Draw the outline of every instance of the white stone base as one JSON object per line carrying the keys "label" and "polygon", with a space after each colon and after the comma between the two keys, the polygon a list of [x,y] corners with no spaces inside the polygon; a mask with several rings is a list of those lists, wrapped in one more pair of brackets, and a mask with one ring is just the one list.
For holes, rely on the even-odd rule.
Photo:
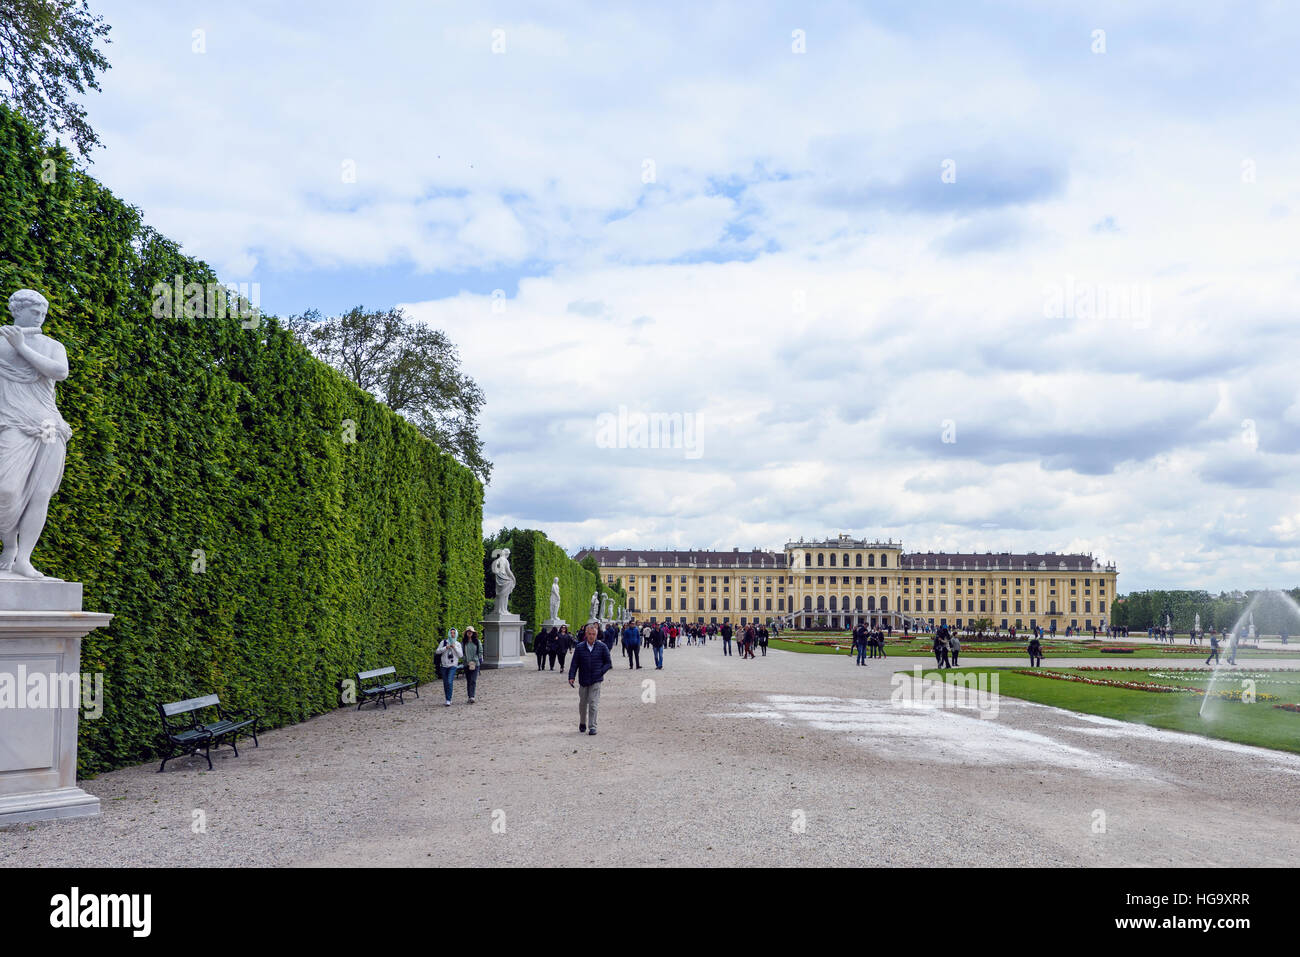
{"label": "white stone base", "polygon": [[523,619],[516,615],[508,613],[500,615],[492,612],[482,622],[482,633],[484,649],[483,668],[488,669],[522,667],[524,663],[521,656],[523,648],[522,634],[524,623]]}
{"label": "white stone base", "polygon": [[76,787],[66,787],[49,790],[35,791],[0,796],[0,827],[27,822],[95,816],[100,815],[100,799]]}
{"label": "white stone base", "polygon": [[0,580],[0,673],[9,687],[17,688],[39,674],[47,686],[61,685],[59,694],[28,699],[26,695],[0,708],[0,825],[38,820],[99,815],[101,801],[76,786],[78,726],[81,697],[80,651],[82,638],[95,629],[108,626],[113,616],[81,611],[81,584],[48,579],[16,581],[11,577]]}

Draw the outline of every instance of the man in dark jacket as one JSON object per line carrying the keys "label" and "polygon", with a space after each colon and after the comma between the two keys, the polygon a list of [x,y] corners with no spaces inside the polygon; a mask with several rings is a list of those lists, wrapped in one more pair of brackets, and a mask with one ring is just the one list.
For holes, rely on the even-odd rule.
{"label": "man in dark jacket", "polygon": [[1217,635],[1211,630],[1210,639],[1210,651],[1205,663],[1208,666],[1212,659],[1218,665],[1220,658],[1220,642]]}
{"label": "man in dark jacket", "polygon": [[1040,641],[1036,636],[1029,641],[1027,649],[1030,659],[1031,667],[1039,667],[1042,662],[1042,649]]}
{"label": "man in dark jacket", "polygon": [[550,628],[543,628],[534,639],[533,649],[536,654],[537,662],[537,670],[541,671],[545,670],[546,659],[549,651],[549,647],[552,635],[556,630],[554,627]]}
{"label": "man in dark jacket", "polygon": [[568,674],[569,685],[573,688],[575,675],[579,681],[579,693],[580,733],[586,730],[589,735],[596,735],[597,712],[604,675],[613,668],[611,657],[607,646],[596,638],[598,626],[590,622],[584,629],[584,640],[578,643],[574,651]]}
{"label": "man in dark jacket", "polygon": [[665,639],[663,631],[658,625],[654,625],[651,630],[649,638],[652,647],[656,670],[662,670],[663,663]]}
{"label": "man in dark jacket", "polygon": [[864,665],[864,660],[867,650],[867,630],[865,625],[860,623],[853,628],[852,637],[851,654],[856,652],[856,664],[860,666]]}
{"label": "man in dark jacket", "polygon": [[558,657],[558,661],[561,671],[564,671],[567,656],[573,648],[575,643],[573,637],[569,632],[567,624],[561,626],[556,636],[554,647],[555,656]]}
{"label": "man in dark jacket", "polygon": [[622,643],[629,662],[629,669],[641,667],[639,663],[639,650],[641,643],[640,631],[635,621],[629,621],[622,635]]}
{"label": "man in dark jacket", "polygon": [[731,655],[731,647],[732,629],[729,623],[724,623],[721,629],[721,635],[723,643],[724,655],[728,656]]}

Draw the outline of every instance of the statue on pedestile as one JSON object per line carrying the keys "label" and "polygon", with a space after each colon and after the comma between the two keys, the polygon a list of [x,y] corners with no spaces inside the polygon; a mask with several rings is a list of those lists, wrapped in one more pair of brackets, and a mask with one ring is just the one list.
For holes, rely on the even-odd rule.
{"label": "statue on pedestile", "polygon": [[590,605],[590,621],[597,621],[599,618],[600,603],[599,592],[594,592],[591,598]]}
{"label": "statue on pedestile", "polygon": [[509,549],[495,549],[492,553],[491,568],[495,582],[495,597],[494,614],[501,616],[509,614],[508,607],[509,597],[516,584],[516,579],[509,565]]}
{"label": "statue on pedestile", "polygon": [[37,580],[46,577],[31,564],[31,556],[44,527],[51,498],[60,488],[71,430],[58,412],[55,401],[55,383],[66,380],[70,371],[65,348],[40,332],[50,303],[35,290],[25,289],[15,292],[7,302],[15,324],[0,327],[0,571]]}
{"label": "statue on pedestile", "polygon": [[561,602],[560,590],[557,577],[553,577],[553,582],[549,602],[549,620],[557,620]]}

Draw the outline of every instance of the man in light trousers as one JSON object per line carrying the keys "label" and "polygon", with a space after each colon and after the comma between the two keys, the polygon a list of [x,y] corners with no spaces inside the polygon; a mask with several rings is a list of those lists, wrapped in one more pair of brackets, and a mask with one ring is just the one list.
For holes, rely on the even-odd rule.
{"label": "man in light trousers", "polygon": [[611,657],[607,646],[596,638],[597,627],[596,623],[588,623],[583,630],[583,639],[576,647],[570,664],[568,678],[570,686],[574,686],[575,674],[579,682],[579,695],[580,733],[585,731],[590,735],[596,735],[597,712],[604,675],[613,668]]}

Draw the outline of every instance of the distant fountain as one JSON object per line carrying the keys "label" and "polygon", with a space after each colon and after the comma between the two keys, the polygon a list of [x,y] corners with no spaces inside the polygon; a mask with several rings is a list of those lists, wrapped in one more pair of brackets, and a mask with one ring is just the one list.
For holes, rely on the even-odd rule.
{"label": "distant fountain", "polygon": [[1262,603],[1268,604],[1266,622],[1279,615],[1280,632],[1288,632],[1288,622],[1292,628],[1300,621],[1300,607],[1287,593],[1273,590],[1257,592],[1235,624],[1229,636],[1227,661],[1223,664],[1216,660],[1199,713],[1203,719],[1212,720],[1217,716],[1220,702],[1215,698],[1216,686],[1220,681],[1222,672],[1228,671],[1228,682],[1232,681],[1230,667],[1237,664],[1237,653],[1239,641],[1244,637],[1246,641],[1258,645],[1259,636],[1255,623],[1255,610],[1265,611]]}

